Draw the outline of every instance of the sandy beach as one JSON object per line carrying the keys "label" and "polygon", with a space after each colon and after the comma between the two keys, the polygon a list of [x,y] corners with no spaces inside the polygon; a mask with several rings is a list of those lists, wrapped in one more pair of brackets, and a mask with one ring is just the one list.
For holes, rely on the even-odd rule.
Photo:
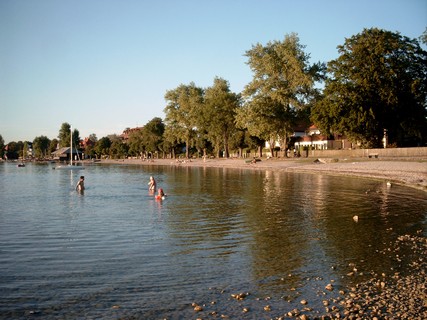
{"label": "sandy beach", "polygon": [[182,166],[213,167],[234,168],[252,170],[269,170],[293,172],[300,172],[316,174],[342,175],[383,180],[390,183],[403,185],[422,190],[427,191],[427,159],[422,158],[418,159],[392,159],[388,160],[372,159],[334,159],[293,158],[289,159],[263,159],[255,163],[248,163],[243,159],[196,159],[186,160],[158,159],[142,161],[141,159],[111,160],[102,160],[101,163],[122,164],[149,165]]}

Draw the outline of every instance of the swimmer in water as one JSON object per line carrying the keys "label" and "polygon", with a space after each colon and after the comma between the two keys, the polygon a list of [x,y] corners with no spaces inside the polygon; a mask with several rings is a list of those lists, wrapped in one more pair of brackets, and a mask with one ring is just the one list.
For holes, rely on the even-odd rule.
{"label": "swimmer in water", "polygon": [[148,184],[149,188],[150,193],[151,192],[155,192],[156,190],[156,182],[154,178],[152,177],[154,176],[150,176],[150,180]]}
{"label": "swimmer in water", "polygon": [[80,193],[83,193],[85,189],[84,182],[84,178],[85,180],[84,176],[80,176],[80,178],[77,184],[75,189]]}
{"label": "swimmer in water", "polygon": [[156,200],[160,200],[164,199],[166,195],[165,194],[162,188],[159,188],[158,190],[158,194],[155,196]]}

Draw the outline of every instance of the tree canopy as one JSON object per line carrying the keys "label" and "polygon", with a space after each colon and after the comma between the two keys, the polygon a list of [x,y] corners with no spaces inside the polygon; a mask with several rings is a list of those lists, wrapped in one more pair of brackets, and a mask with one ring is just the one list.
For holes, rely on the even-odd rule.
{"label": "tree canopy", "polygon": [[64,147],[68,147],[70,146],[70,142],[71,136],[70,138],[71,130],[71,125],[65,122],[65,123],[62,124],[58,134],[59,146],[60,148]]}
{"label": "tree canopy", "polygon": [[179,142],[184,142],[186,146],[186,157],[189,158],[189,150],[193,141],[197,124],[197,118],[203,99],[203,89],[198,87],[192,82],[188,85],[181,85],[175,89],[167,91],[165,95],[165,100],[167,101],[167,105],[164,111],[166,115],[165,121],[166,125],[170,126],[169,134],[176,137]]}
{"label": "tree canopy", "polygon": [[206,133],[207,138],[216,148],[218,156],[222,145],[224,149],[225,157],[229,158],[229,140],[231,135],[236,131],[235,120],[236,112],[240,105],[240,96],[232,92],[229,87],[229,83],[222,78],[216,77],[213,85],[205,90],[204,101],[203,108],[199,120],[201,120],[199,127],[203,127]]}
{"label": "tree canopy", "polygon": [[426,107],[427,65],[427,56],[425,51],[421,49],[418,42],[402,36],[400,34],[374,28],[365,30],[361,33],[346,39],[344,44],[338,47],[340,55],[337,59],[329,62],[328,69],[330,76],[326,82],[323,98],[315,106],[312,111],[312,119],[324,132],[334,132],[344,134],[351,140],[359,142],[366,147],[381,147],[385,129],[390,143],[399,146],[414,146],[426,141],[427,119]]}
{"label": "tree canopy", "polygon": [[43,136],[36,137],[33,141],[33,148],[34,154],[36,158],[44,158],[51,155],[50,154],[49,149],[51,141],[48,137],[41,135]]}
{"label": "tree canopy", "polygon": [[237,113],[237,123],[239,127],[248,129],[250,135],[269,141],[272,145],[278,138],[287,136],[296,120],[297,111],[306,107],[315,91],[314,87],[315,81],[321,79],[320,74],[324,68],[321,63],[310,65],[309,60],[310,56],[304,52],[305,46],[301,45],[297,34],[293,33],[285,36],[284,40],[270,42],[265,45],[257,44],[247,51],[248,63],[254,74],[253,79],[245,88],[242,94],[244,99],[244,105]]}

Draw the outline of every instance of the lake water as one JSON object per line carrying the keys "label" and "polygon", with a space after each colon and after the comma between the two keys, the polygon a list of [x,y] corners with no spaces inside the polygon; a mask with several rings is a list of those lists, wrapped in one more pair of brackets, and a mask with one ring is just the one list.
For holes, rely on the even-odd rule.
{"label": "lake water", "polygon": [[[406,252],[390,252],[390,247],[399,235],[420,233],[426,237],[427,193],[395,185],[390,188],[382,181],[311,174],[300,174],[272,171],[249,171],[242,169],[108,165],[92,165],[81,171],[52,170],[52,164],[28,164],[24,169],[10,163],[1,163],[0,169],[0,318],[5,319],[190,319],[227,316],[231,319],[269,319],[300,306],[300,300],[304,298],[313,310],[321,309],[325,285],[333,281],[337,290],[368,277],[374,272],[391,274],[404,268]],[[169,196],[163,201],[156,201],[148,192],[147,184],[151,174]],[[81,174],[86,176],[84,195],[77,194],[74,188]],[[245,299],[237,302],[231,295],[243,292],[251,294]],[[204,311],[194,312],[192,302],[202,305]],[[346,276],[356,267],[358,276]],[[357,223],[352,219],[356,214],[360,218]],[[263,310],[268,304],[272,311]]]}

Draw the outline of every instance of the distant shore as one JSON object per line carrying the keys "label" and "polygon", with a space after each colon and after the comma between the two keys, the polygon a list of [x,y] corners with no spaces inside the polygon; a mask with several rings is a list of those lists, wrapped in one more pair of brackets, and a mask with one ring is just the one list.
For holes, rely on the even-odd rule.
{"label": "distant shore", "polygon": [[142,165],[148,166],[152,165],[169,166],[213,167],[233,168],[237,169],[258,170],[270,170],[292,172],[301,172],[315,174],[346,175],[347,176],[362,177],[383,180],[387,182],[398,184],[426,191],[427,192],[427,159],[395,159],[385,160],[360,158],[354,159],[332,159],[294,158],[276,159],[272,158],[270,159],[263,159],[255,163],[251,163],[246,159],[197,159],[185,160],[163,159],[143,160],[139,159],[103,160],[97,163],[111,164]]}

